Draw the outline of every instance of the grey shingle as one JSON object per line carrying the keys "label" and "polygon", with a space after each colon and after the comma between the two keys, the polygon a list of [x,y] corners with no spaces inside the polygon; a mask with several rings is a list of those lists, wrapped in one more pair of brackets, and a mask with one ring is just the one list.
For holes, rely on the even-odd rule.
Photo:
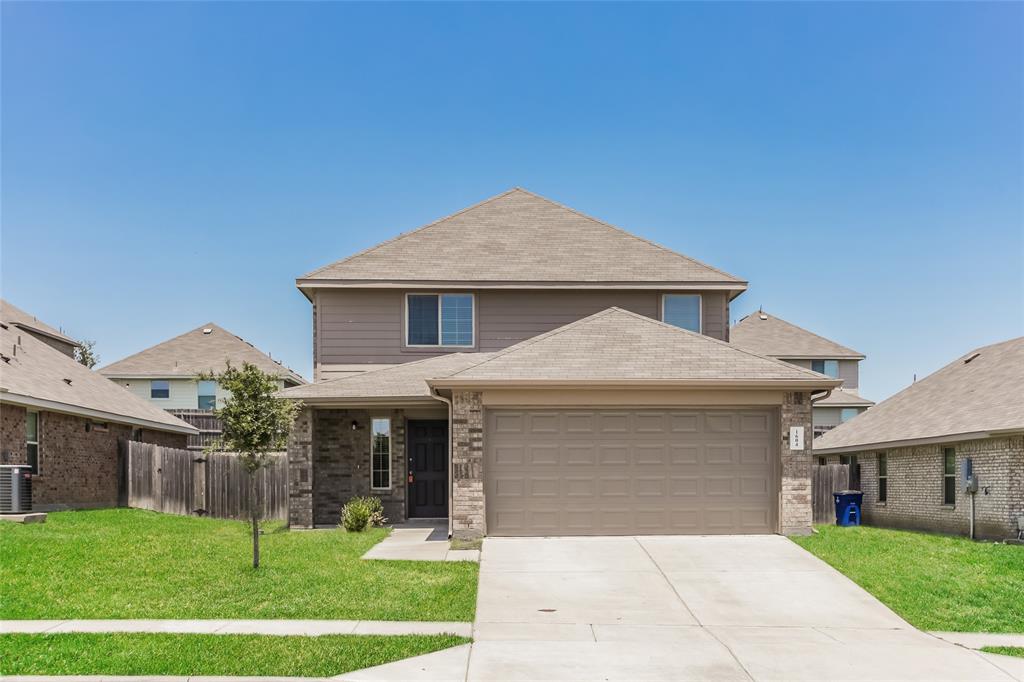
{"label": "grey shingle", "polygon": [[[306,383],[302,377],[257,349],[250,343],[213,323],[208,323],[188,332],[163,342],[99,369],[100,373],[110,378],[147,377],[159,378],[192,377],[205,372],[221,372],[229,362],[238,368],[245,362],[255,365],[265,372],[278,376],[288,382],[298,384]],[[209,334],[204,333],[204,329],[211,330]]]}
{"label": "grey shingle", "polygon": [[786,321],[763,312],[755,312],[740,320],[730,331],[730,341],[733,345],[762,355],[783,358],[863,359],[865,355],[813,333]]}
{"label": "grey shingle", "polygon": [[60,412],[81,413],[84,409],[107,414],[111,421],[123,420],[129,423],[144,422],[153,428],[194,433],[196,429],[159,408],[142,399],[35,338],[11,325],[4,324],[0,329],[0,401],[24,404],[22,397],[62,405]]}
{"label": "grey shingle", "polygon": [[80,344],[78,340],[73,339],[57,329],[39,320],[32,315],[24,311],[5,300],[0,299],[0,320],[20,327],[29,329],[76,346]]}
{"label": "grey shingle", "polygon": [[731,275],[518,187],[478,204],[305,275],[298,282],[336,280],[394,280],[428,282],[531,282],[718,283],[741,291],[747,283]]}
{"label": "grey shingle", "polygon": [[869,448],[884,444],[962,435],[1010,431],[1024,431],[1024,336],[974,350],[818,438],[814,444],[814,451],[844,448]]}

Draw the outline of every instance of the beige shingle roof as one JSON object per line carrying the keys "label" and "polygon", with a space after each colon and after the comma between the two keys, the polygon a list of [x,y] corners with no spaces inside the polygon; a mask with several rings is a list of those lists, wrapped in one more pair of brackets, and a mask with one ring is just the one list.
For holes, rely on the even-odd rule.
{"label": "beige shingle roof", "polygon": [[205,372],[219,372],[225,369],[228,362],[237,367],[247,362],[258,367],[263,371],[280,377],[289,383],[299,384],[306,383],[302,377],[257,349],[250,343],[213,323],[209,323],[99,369],[100,373],[109,378],[149,377],[158,378],[192,377]]}
{"label": "beige shingle roof", "polygon": [[96,373],[39,340],[11,325],[3,324],[0,328],[0,401],[41,407],[111,421],[141,425],[150,428],[190,433],[196,433],[196,429]]}
{"label": "beige shingle roof", "polygon": [[866,399],[851,391],[845,390],[841,388],[837,388],[826,398],[819,400],[813,404],[817,407],[869,407],[875,404],[873,401]]}
{"label": "beige shingle roof", "polygon": [[863,413],[821,436],[814,443],[814,450],[865,449],[887,444],[910,443],[919,440],[1024,430],[1024,336],[974,350]]}
{"label": "beige shingle roof", "polygon": [[731,275],[518,187],[464,210],[309,273],[299,280],[299,286],[332,280],[435,282],[527,282],[550,283],[594,282],[653,283],[714,283],[730,289],[743,290],[747,283]]}
{"label": "beige shingle roof", "polygon": [[742,319],[730,330],[730,342],[738,347],[763,355],[781,358],[864,359],[863,354],[806,330],[781,319],[762,312],[753,313]]}
{"label": "beige shingle roof", "polygon": [[763,357],[709,337],[688,331],[618,308],[609,309],[512,346],[477,364],[436,381],[434,385],[456,385],[479,382],[575,382],[599,384],[676,382],[697,385],[805,385],[809,388],[838,386],[839,381],[779,360]]}
{"label": "beige shingle roof", "polygon": [[444,376],[478,363],[491,356],[491,353],[454,353],[352,375],[283,390],[278,394],[284,397],[315,402],[322,399],[370,399],[387,398],[420,400],[430,398],[430,391],[426,380]]}
{"label": "beige shingle roof", "polygon": [[0,299],[0,320],[63,341],[69,344],[77,346],[79,342],[63,333],[58,329],[39,320],[32,315],[24,311],[5,300]]}

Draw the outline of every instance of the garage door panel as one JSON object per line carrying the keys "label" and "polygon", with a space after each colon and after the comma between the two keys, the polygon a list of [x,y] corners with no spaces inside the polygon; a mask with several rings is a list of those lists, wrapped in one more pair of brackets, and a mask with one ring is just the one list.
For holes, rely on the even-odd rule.
{"label": "garage door panel", "polygon": [[712,533],[762,533],[774,531],[773,412],[769,410],[489,410],[485,424],[487,513],[489,534],[497,535]]}

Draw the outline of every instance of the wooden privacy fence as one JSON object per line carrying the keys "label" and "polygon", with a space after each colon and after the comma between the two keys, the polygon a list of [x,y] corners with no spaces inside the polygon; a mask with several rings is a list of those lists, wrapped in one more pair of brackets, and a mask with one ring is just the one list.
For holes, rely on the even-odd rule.
{"label": "wooden privacy fence", "polygon": [[187,449],[195,451],[203,451],[215,443],[222,433],[222,426],[220,421],[211,410],[187,409],[168,410],[171,414],[200,430],[198,434],[188,434]]}
{"label": "wooden privacy fence", "polygon": [[[835,505],[833,497],[834,492],[858,488],[854,486],[860,483],[856,480],[851,480],[851,465],[840,464],[812,465],[812,489],[813,523],[820,524],[835,523]],[[856,471],[853,478],[856,479]]]}
{"label": "wooden privacy fence", "polygon": [[[236,455],[229,453],[204,454],[200,452],[165,447],[123,439],[121,443],[125,482],[127,487],[126,506],[180,515],[207,515],[212,517],[244,520],[248,518],[250,493],[249,476]],[[261,519],[288,520],[288,482],[287,457],[283,452],[271,455],[271,463],[256,474],[261,504]]]}

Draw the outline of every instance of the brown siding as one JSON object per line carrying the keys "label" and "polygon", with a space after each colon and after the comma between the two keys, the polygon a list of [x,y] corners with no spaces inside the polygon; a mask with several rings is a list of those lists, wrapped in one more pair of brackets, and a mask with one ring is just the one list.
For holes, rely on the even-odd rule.
{"label": "brown siding", "polygon": [[855,360],[840,360],[838,363],[839,379],[843,380],[843,387],[850,389],[857,389],[859,384],[859,361]]}
{"label": "brown siding", "polygon": [[[324,290],[317,292],[315,366],[355,364],[395,364],[439,355],[449,351],[403,347],[404,290]],[[488,290],[476,292],[477,347],[464,350],[477,351],[495,351],[614,306],[659,320],[661,293],[652,291],[573,291]],[[726,341],[728,330],[728,293],[703,291],[702,309],[704,334]]]}
{"label": "brown siding", "polygon": [[22,330],[30,334],[35,338],[65,355],[74,358],[75,344],[70,343],[45,335],[36,333],[32,331],[22,328]]}

